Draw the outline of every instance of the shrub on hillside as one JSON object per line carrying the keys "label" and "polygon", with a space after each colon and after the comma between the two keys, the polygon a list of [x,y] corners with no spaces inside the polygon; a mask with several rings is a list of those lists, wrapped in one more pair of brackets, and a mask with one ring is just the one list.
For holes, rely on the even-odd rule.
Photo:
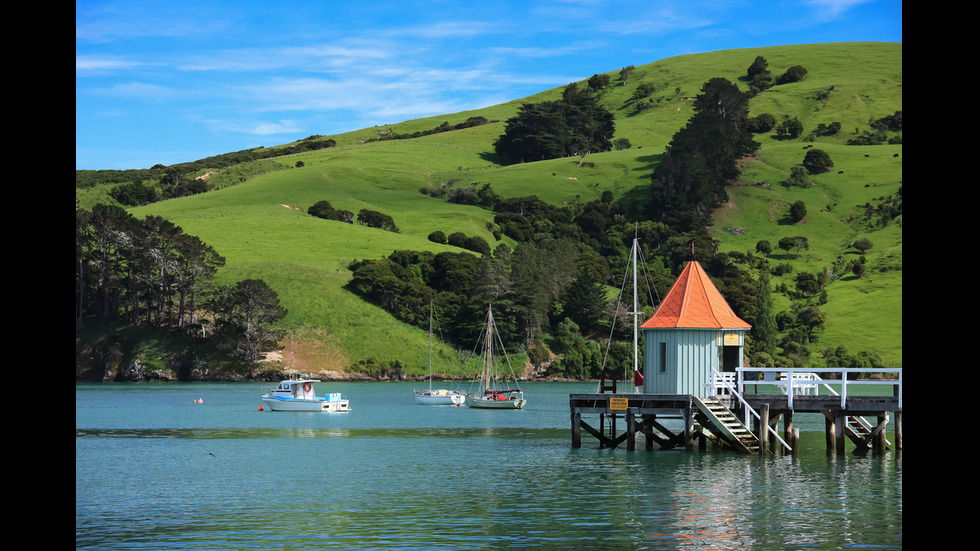
{"label": "shrub on hillside", "polygon": [[796,82],[803,80],[807,75],[807,70],[803,67],[799,65],[791,67],[783,74],[776,79],[777,84],[784,84]]}
{"label": "shrub on hillside", "polygon": [[390,216],[380,212],[368,209],[361,209],[357,215],[357,220],[359,224],[366,225],[373,228],[377,228],[396,233],[401,233]]}
{"label": "shrub on hillside", "polygon": [[340,221],[348,223],[353,223],[354,217],[352,211],[340,210],[335,209],[327,200],[321,200],[308,208],[308,214],[323,219]]}
{"label": "shrub on hillside", "polygon": [[786,119],[781,123],[779,125],[776,130],[777,135],[781,138],[797,138],[802,134],[804,129],[803,125],[796,116],[792,119]]}
{"label": "shrub on hillside", "polygon": [[791,168],[791,173],[789,177],[786,181],[786,185],[807,188],[812,187],[813,183],[809,176],[809,173],[805,167],[801,165],[797,165]]}
{"label": "shrub on hillside", "polygon": [[809,149],[805,155],[803,162],[803,166],[812,174],[824,173],[829,171],[835,166],[828,153],[819,149]]}
{"label": "shrub on hillside", "polygon": [[748,119],[748,131],[756,134],[769,132],[776,126],[776,117],[768,113],[763,113],[758,116]]}

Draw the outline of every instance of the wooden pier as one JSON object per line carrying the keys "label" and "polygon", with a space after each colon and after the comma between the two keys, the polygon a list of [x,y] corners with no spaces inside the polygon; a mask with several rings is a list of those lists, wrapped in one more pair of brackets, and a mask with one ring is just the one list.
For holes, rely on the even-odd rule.
{"label": "wooden pier", "polygon": [[[582,431],[596,437],[601,448],[617,448],[625,442],[626,450],[636,450],[636,435],[644,436],[646,450],[682,448],[686,451],[705,450],[709,441],[722,448],[748,454],[791,453],[798,447],[799,433],[793,426],[794,412],[824,414],[828,451],[845,454],[847,439],[853,443],[856,452],[902,449],[902,387],[901,370],[837,369],[792,370],[769,368],[740,368],[737,373],[714,374],[710,396],[616,393],[614,385],[603,384],[598,394],[570,394],[572,447],[582,447]],[[891,385],[894,390],[890,395],[856,396],[851,391],[855,385]],[[880,371],[898,375],[895,379],[848,380],[855,372],[866,373]],[[895,443],[886,439],[888,421],[894,417]],[[598,426],[592,426],[582,417],[598,415]],[[835,373],[840,379],[821,379],[820,374]],[[784,426],[782,436],[775,430],[781,418]],[[784,391],[778,394],[753,392],[775,389]],[[757,380],[746,380],[744,376],[750,373]]]}

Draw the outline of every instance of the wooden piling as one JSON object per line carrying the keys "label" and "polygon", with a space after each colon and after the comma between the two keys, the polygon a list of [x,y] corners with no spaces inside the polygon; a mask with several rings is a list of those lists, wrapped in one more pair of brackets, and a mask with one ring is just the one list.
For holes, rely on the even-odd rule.
{"label": "wooden piling", "polygon": [[902,411],[900,410],[895,412],[895,445],[897,450],[902,450]]}
{"label": "wooden piling", "polygon": [[841,455],[845,453],[845,442],[846,436],[845,431],[846,421],[846,417],[841,411],[837,411],[834,415],[835,435],[836,433],[835,444],[835,452]]}
{"label": "wooden piling", "polygon": [[768,438],[769,416],[769,404],[762,404],[759,412],[760,418],[757,424],[757,436],[759,440],[760,453],[764,453],[768,448]]}
{"label": "wooden piling", "polygon": [[581,413],[572,410],[571,415],[571,443],[573,448],[581,448]]}
{"label": "wooden piling", "polygon": [[[793,442],[793,411],[789,410],[783,414],[784,434],[784,439],[791,448],[794,453],[798,445]],[[789,452],[790,450],[783,449],[783,453]]]}
{"label": "wooden piling", "polygon": [[826,448],[828,452],[832,452],[835,448],[836,436],[836,428],[834,423],[829,417],[825,417],[825,428]]}

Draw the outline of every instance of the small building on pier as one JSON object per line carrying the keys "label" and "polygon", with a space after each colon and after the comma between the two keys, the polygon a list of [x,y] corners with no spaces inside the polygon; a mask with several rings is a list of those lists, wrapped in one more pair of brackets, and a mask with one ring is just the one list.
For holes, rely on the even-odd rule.
{"label": "small building on pier", "polygon": [[[880,382],[895,385],[895,396],[857,396],[847,394],[847,372],[870,370],[761,368],[744,366],[744,336],[752,327],[736,315],[697,261],[691,261],[684,269],[652,317],[639,326],[644,348],[642,394],[637,384],[634,393],[617,393],[615,380],[608,386],[603,379],[599,394],[570,394],[572,446],[581,447],[583,431],[597,438],[601,447],[614,448],[625,442],[628,451],[635,449],[635,437],[643,434],[647,450],[681,448],[693,452],[696,441],[702,450],[709,440],[722,447],[750,454],[769,453],[777,441],[790,450],[798,444],[798,430],[792,429],[793,411],[820,413],[826,417],[828,446],[843,453],[845,438],[850,438],[861,450],[887,447],[885,432],[889,414],[896,416],[896,448],[901,450],[902,370],[878,370],[897,373],[897,380]],[[817,371],[840,371],[840,395],[817,375]],[[762,377],[754,395],[746,394],[745,374]],[[781,388],[784,394],[758,394],[759,386]],[[784,422],[784,437],[780,437],[774,427],[780,416]],[[598,415],[598,427],[593,427],[582,416]],[[625,422],[625,433],[617,432],[617,419]],[[862,416],[877,416],[877,424],[867,422]],[[825,387],[831,394],[820,395],[819,387]]]}
{"label": "small building on pier", "polygon": [[752,327],[736,315],[698,262],[692,260],[686,266],[652,317],[640,326],[644,350],[643,375],[643,393],[648,394],[688,394],[703,398],[712,394],[713,371],[734,373],[744,363],[744,334]]}

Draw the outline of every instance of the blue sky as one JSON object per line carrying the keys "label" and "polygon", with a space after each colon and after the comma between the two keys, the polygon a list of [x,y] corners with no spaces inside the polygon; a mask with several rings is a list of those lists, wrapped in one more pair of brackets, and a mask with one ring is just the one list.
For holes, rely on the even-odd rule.
{"label": "blue sky", "polygon": [[314,134],[326,135],[503,103],[629,65],[642,65],[679,55],[729,49],[794,44],[863,41],[902,42],[902,0],[570,0],[442,1],[334,0],[278,2],[243,0],[147,0],[76,0],[76,169],[123,169],[167,165],[249,148],[287,143]]}

